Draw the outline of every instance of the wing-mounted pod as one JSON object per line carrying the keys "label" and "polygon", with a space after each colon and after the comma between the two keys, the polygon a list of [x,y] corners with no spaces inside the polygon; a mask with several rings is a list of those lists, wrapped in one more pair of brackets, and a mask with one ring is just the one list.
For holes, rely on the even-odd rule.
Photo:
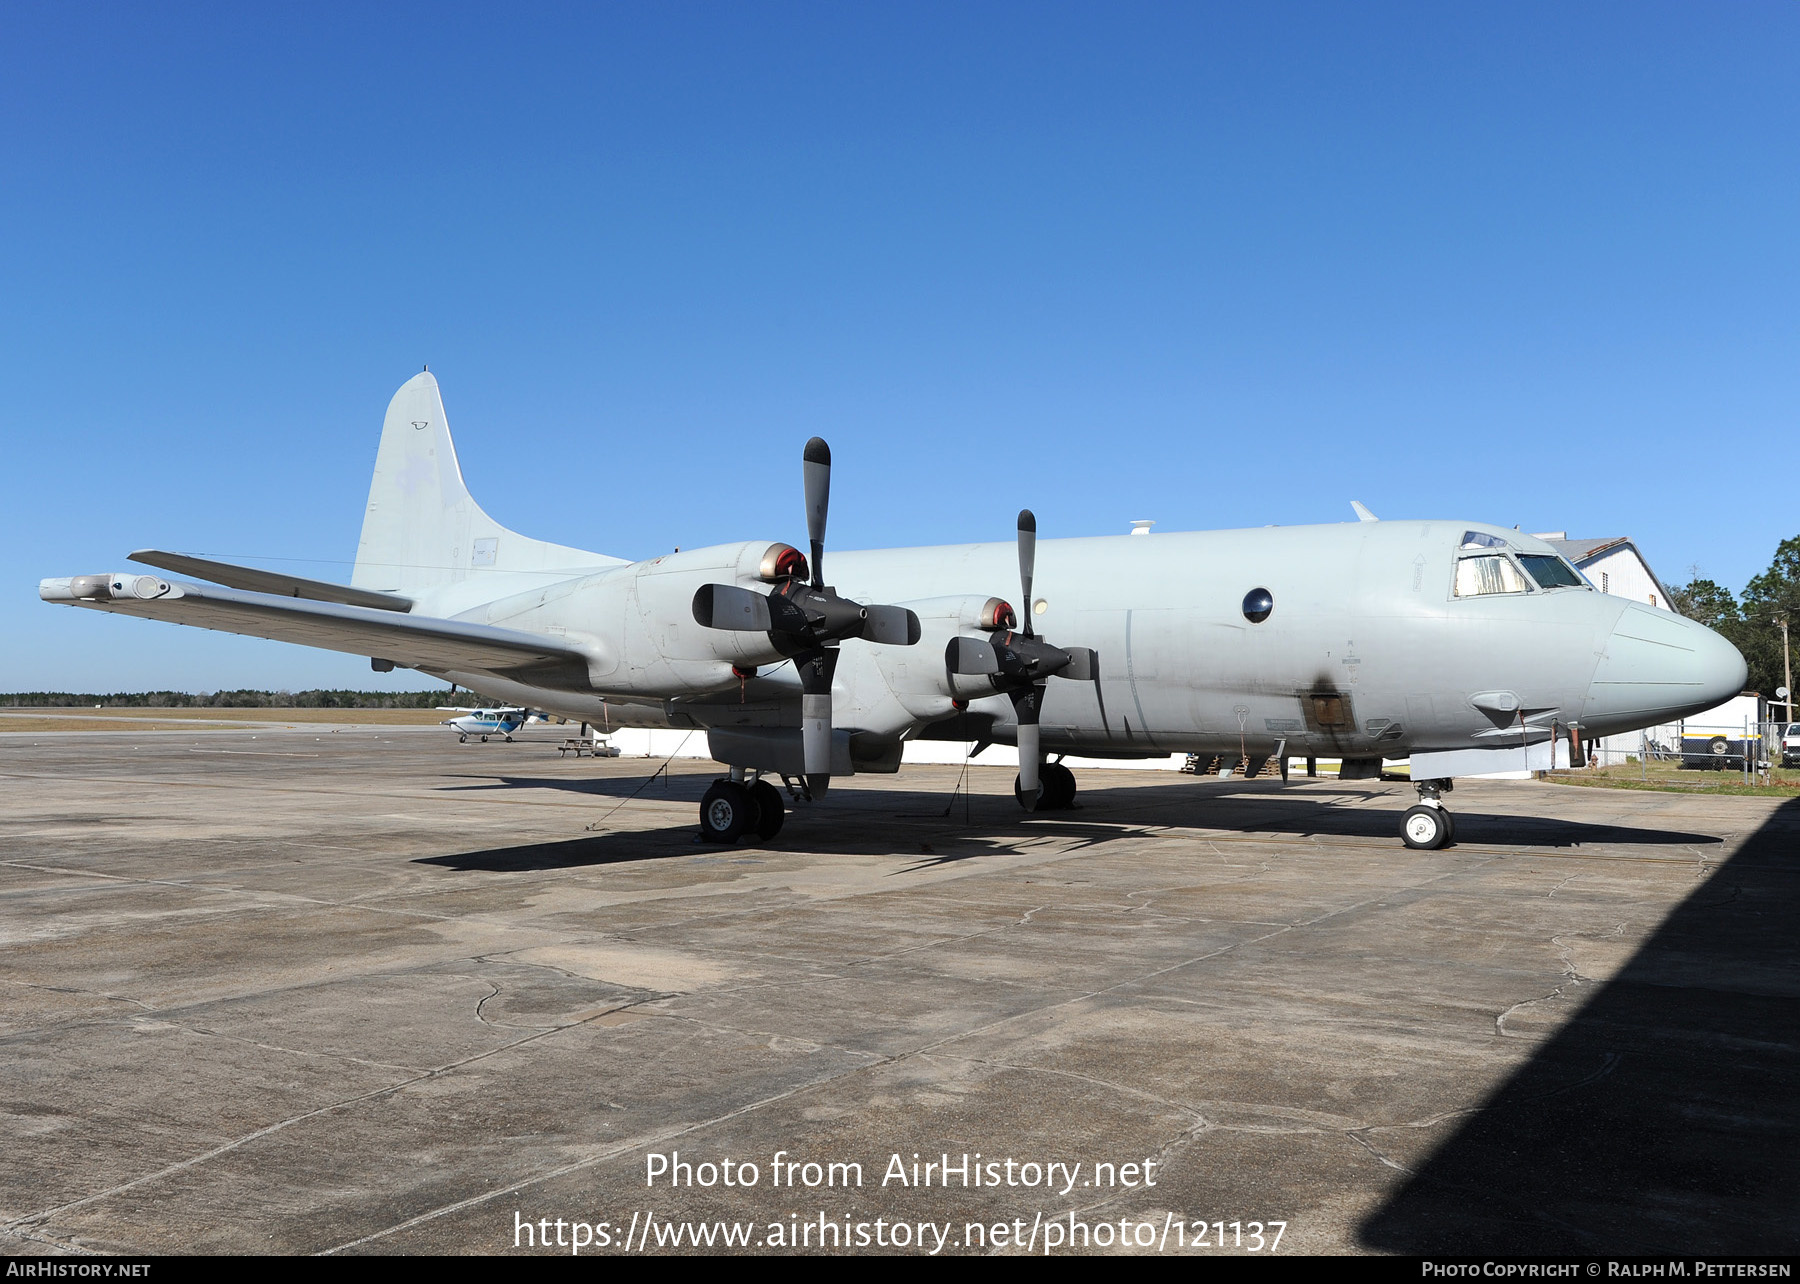
{"label": "wing-mounted pod", "polygon": [[762,578],[779,582],[771,592],[762,593],[741,586],[715,583],[701,586],[692,599],[694,620],[707,628],[764,634],[778,653],[793,658],[802,683],[802,742],[808,789],[817,796],[829,785],[833,723],[831,693],[840,642],[854,637],[885,645],[910,646],[918,642],[922,631],[918,616],[906,607],[860,604],[842,596],[825,583],[822,571],[830,485],[830,451],[825,440],[815,437],[808,441],[803,454],[803,479],[811,555],[810,578],[806,559],[790,548],[791,558],[772,548],[764,561]]}
{"label": "wing-mounted pod", "polygon": [[1003,617],[996,612],[994,629],[985,637],[953,636],[945,650],[945,665],[949,683],[959,692],[986,685],[979,694],[1004,693],[1011,699],[1018,724],[1019,784],[1026,807],[1034,809],[1039,796],[1042,761],[1040,715],[1049,677],[1098,682],[1098,655],[1089,648],[1057,648],[1035,635],[1030,622],[1037,524],[1030,510],[1021,510],[1018,520],[1018,546],[1022,593],[1025,610],[1023,631],[1018,630],[1015,614],[1007,606]]}

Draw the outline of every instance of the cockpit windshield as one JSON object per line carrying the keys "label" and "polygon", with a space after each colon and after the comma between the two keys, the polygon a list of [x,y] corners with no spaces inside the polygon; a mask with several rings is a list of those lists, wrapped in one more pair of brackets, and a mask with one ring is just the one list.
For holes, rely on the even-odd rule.
{"label": "cockpit windshield", "polygon": [[1492,549],[1505,549],[1508,543],[1501,537],[1486,533],[1471,530],[1464,533],[1460,545],[1460,550]]}
{"label": "cockpit windshield", "polygon": [[1457,561],[1454,591],[1455,597],[1469,597],[1496,594],[1530,592],[1531,585],[1510,558],[1500,555],[1464,556]]}
{"label": "cockpit windshield", "polygon": [[1547,589],[1566,587],[1583,587],[1583,582],[1578,573],[1561,557],[1550,555],[1520,554],[1520,560],[1527,572],[1540,588]]}

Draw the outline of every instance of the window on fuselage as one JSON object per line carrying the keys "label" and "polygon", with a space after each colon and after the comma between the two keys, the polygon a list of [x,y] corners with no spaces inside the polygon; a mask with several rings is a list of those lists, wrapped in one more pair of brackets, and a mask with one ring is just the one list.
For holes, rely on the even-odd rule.
{"label": "window on fuselage", "polygon": [[1527,572],[1540,588],[1583,587],[1583,582],[1577,572],[1562,558],[1552,555],[1520,554],[1520,561]]}
{"label": "window on fuselage", "polygon": [[1454,595],[1459,598],[1499,594],[1524,593],[1530,591],[1530,584],[1510,558],[1500,555],[1462,557],[1457,563],[1454,590]]}

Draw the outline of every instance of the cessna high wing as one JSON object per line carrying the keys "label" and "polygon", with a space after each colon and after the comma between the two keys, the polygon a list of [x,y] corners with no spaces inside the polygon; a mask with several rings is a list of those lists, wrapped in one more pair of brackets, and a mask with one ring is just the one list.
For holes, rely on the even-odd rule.
{"label": "cessna high wing", "polygon": [[461,477],[436,380],[426,372],[405,383],[388,407],[350,586],[149,549],[129,558],[169,575],[128,571],[42,580],[43,600],[366,655],[378,672],[406,666],[497,699],[599,725],[695,729],[728,772],[701,803],[701,832],[715,842],[775,834],[786,815],[777,775],[797,798],[820,798],[832,777],[897,771],[908,739],[980,740],[1019,746],[1018,801],[1029,810],[1069,807],[1076,790],[1073,772],[1045,755],[1141,759],[1185,751],[1248,763],[1305,756],[1341,757],[1345,778],[1377,776],[1383,759],[1409,758],[1420,800],[1400,821],[1404,842],[1429,849],[1453,840],[1454,822],[1442,799],[1455,777],[1566,764],[1589,740],[1673,720],[1737,694],[1747,674],[1741,655],[1724,638],[1683,617],[1597,592],[1544,541],[1474,521],[1373,519],[1327,525],[1042,541],[1027,511],[1008,542],[825,554],[831,452],[817,437],[805,446],[801,476],[809,553],[767,537],[632,562],[526,538],[500,526],[475,503]]}

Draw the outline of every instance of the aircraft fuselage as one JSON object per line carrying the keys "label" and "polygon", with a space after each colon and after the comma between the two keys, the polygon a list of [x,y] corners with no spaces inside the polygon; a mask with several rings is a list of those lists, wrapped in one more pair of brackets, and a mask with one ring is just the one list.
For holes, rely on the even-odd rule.
{"label": "aircraft fuselage", "polygon": [[[1091,647],[1100,661],[1097,682],[1050,681],[1041,716],[1046,751],[1150,756],[1183,751],[1313,755],[1403,757],[1416,750],[1476,747],[1575,725],[1590,739],[1659,722],[1717,703],[1742,683],[1742,661],[1723,638],[1672,613],[1600,594],[1586,585],[1458,597],[1453,589],[1461,537],[1480,530],[1524,553],[1555,553],[1533,537],[1474,522],[1387,521],[1210,532],[1047,540],[1039,545],[1032,605],[1017,602],[1017,548],[1002,543],[831,553],[827,578],[847,598],[913,607],[925,633],[911,648],[845,641],[833,691],[839,729],[880,737],[1012,738],[1008,699],[945,673],[944,647],[951,635],[972,633],[970,605],[998,596],[1031,613],[1033,628],[1058,647]],[[494,696],[612,725],[735,727],[797,725],[798,682],[767,636],[702,628],[690,608],[701,585],[729,581],[760,588],[754,573],[769,544],[761,541],[682,552],[465,606],[468,596],[489,589],[479,576],[445,587],[430,613],[578,639],[591,660],[585,693],[445,672]],[[1246,596],[1263,589],[1274,606],[1259,623],[1246,615]],[[741,683],[732,666],[758,674]]]}

